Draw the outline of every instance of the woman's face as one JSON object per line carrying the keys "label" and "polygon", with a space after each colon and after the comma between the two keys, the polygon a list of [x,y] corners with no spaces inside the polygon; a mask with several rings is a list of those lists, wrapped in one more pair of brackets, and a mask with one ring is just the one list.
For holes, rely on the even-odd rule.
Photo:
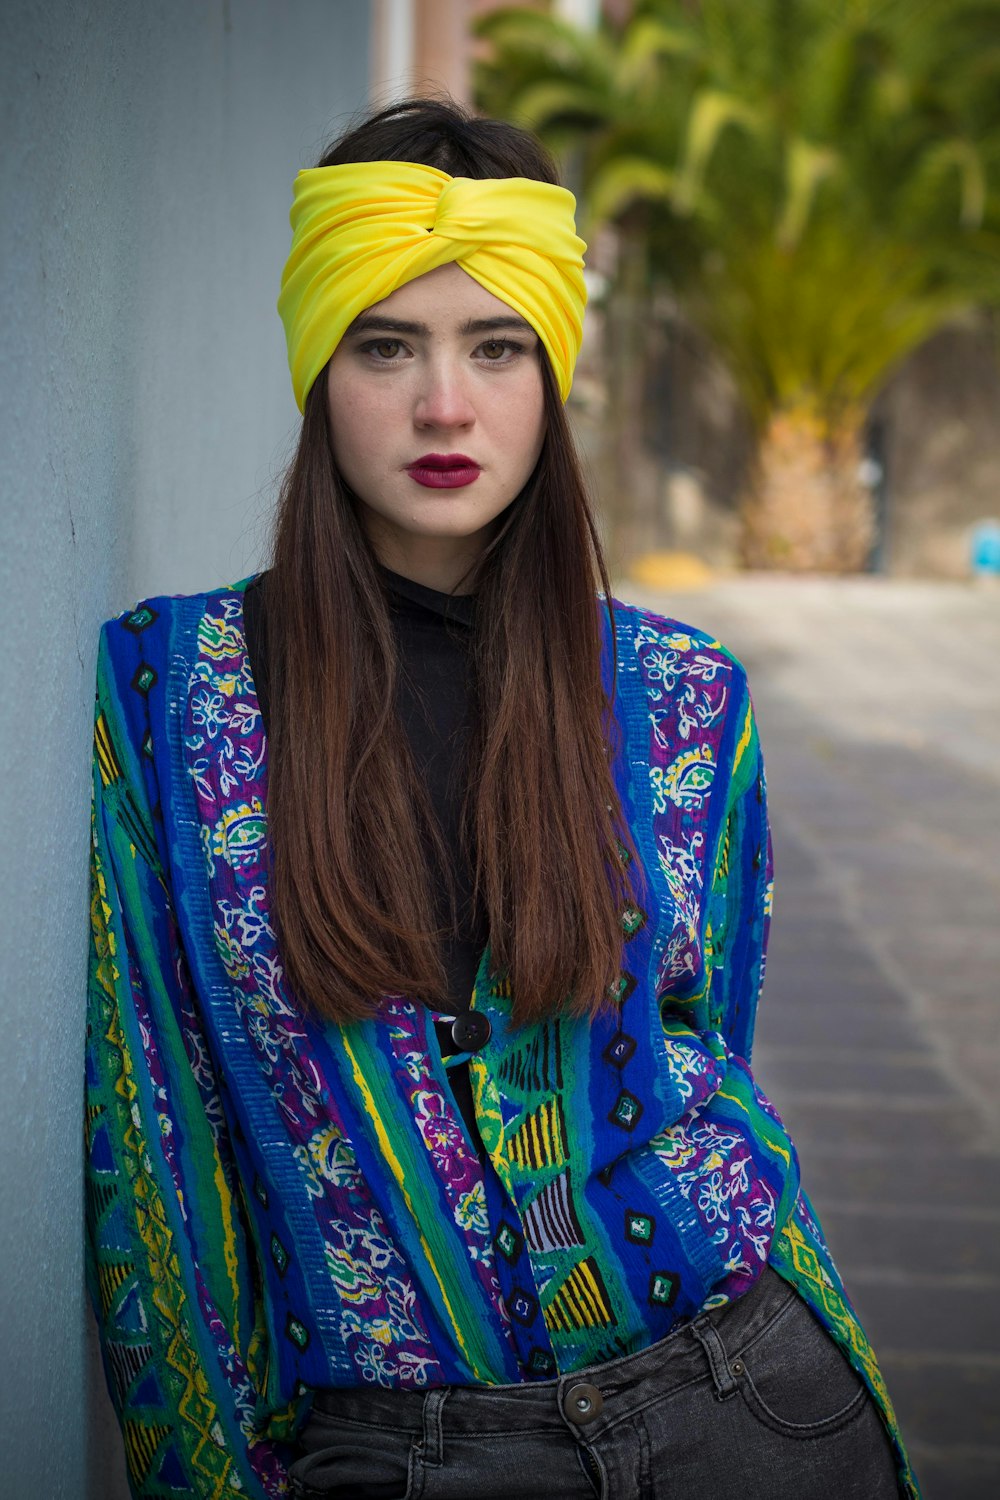
{"label": "woman's face", "polygon": [[543,385],[538,336],[522,318],[453,263],[416,278],[361,314],[347,331],[328,364],[327,391],[333,446],[339,470],[360,502],[361,519],[379,560],[392,570],[434,589],[454,588],[490,539],[496,520],[525,485],[539,457],[545,430]]}

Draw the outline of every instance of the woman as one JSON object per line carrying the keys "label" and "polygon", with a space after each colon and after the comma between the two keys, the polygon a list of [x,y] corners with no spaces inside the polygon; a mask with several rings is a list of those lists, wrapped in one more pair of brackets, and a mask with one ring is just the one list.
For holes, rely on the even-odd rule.
{"label": "woman", "polygon": [[797,1496],[916,1494],[880,1375],[800,1188],[795,1150],[748,1068],[771,892],[763,774],[744,671],[715,640],[611,599],[563,409],[580,340],[585,293],[572,199],[531,137],[440,103],[409,102],[375,115],[296,181],[292,247],[279,301],[303,426],[279,510],[272,568],[252,580],[195,597],[150,600],[104,628],[98,681],[88,1133],[91,1285],[135,1496]]}

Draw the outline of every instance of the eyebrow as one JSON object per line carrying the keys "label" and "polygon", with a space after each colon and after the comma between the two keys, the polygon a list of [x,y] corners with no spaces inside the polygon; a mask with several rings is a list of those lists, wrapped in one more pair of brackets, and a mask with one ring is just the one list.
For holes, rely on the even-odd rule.
{"label": "eyebrow", "polygon": [[[374,331],[420,337],[430,336],[431,330],[427,324],[390,318],[376,313],[365,313],[358,316],[348,327],[345,336],[352,336]],[[467,320],[459,329],[460,335],[467,336],[501,330],[510,330],[535,336],[535,330],[523,319],[515,315],[501,315],[497,317]]]}

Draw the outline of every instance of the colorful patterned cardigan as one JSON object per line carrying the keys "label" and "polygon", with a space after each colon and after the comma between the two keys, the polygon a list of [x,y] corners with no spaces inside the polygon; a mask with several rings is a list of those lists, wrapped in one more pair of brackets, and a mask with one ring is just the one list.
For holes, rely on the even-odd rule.
{"label": "colorful patterned cardigan", "polygon": [[484,952],[473,998],[493,1032],[471,1064],[477,1120],[489,1157],[482,1167],[448,1085],[429,1010],[400,996],[383,998],[372,1021],[323,1027],[304,1014],[288,989],[268,913],[266,812],[267,745],[243,631],[242,584],[203,595],[151,600],[103,627],[96,712],[87,1082],[88,1272],[110,1390],[121,1421],[133,1496],[283,1497],[293,1438],[315,1387],[498,1384],[544,1379],[647,1346],[697,1310],[741,1295],[768,1262],[799,1290],[874,1394],[896,1447],[903,1491],[917,1497],[880,1372],[806,1201],[791,1140],[748,1069],[770,907],[770,855],[762,764],[744,670],[716,641],[669,620],[618,604],[615,779],[643,867],[642,902],[623,911],[623,961],[612,1010],[593,1023],[565,1018],[514,1030],[509,989]]}

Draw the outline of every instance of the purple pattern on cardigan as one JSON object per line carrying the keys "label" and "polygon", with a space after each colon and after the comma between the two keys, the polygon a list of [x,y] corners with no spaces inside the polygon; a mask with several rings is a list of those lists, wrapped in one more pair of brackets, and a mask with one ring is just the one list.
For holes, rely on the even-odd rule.
{"label": "purple pattern on cardigan", "polygon": [[650,707],[650,788],[654,845],[660,869],[675,905],[675,928],[666,940],[654,979],[657,994],[667,989],[682,992],[696,982],[704,959],[699,942],[703,896],[702,863],[712,854],[705,847],[710,800],[724,727],[732,664],[718,648],[708,650],[698,638],[679,627],[665,632],[658,617],[638,610],[635,635],[637,652]]}
{"label": "purple pattern on cardigan", "polygon": [[[756,1105],[781,1127],[779,1116],[718,1032],[706,1031],[693,1038],[686,1026],[706,1026],[712,956],[702,951],[703,905],[709,898],[702,869],[714,870],[714,851],[706,847],[711,819],[710,804],[730,694],[733,663],[718,644],[640,610],[634,639],[650,706],[650,783],[653,837],[660,870],[675,903],[676,921],[655,971],[661,1003],[668,1067],[677,1090],[687,1098],[687,1114],[651,1142],[662,1165],[668,1168],[724,1262],[727,1274],[713,1290],[713,1306],[747,1291],[765,1264],[778,1227],[776,1213],[783,1175],[765,1162],[749,1115],[743,1128],[731,1118],[709,1119],[714,1091],[745,1079]],[[692,1079],[707,1072],[710,1081],[695,1090]],[[724,829],[716,817],[717,838]]]}

